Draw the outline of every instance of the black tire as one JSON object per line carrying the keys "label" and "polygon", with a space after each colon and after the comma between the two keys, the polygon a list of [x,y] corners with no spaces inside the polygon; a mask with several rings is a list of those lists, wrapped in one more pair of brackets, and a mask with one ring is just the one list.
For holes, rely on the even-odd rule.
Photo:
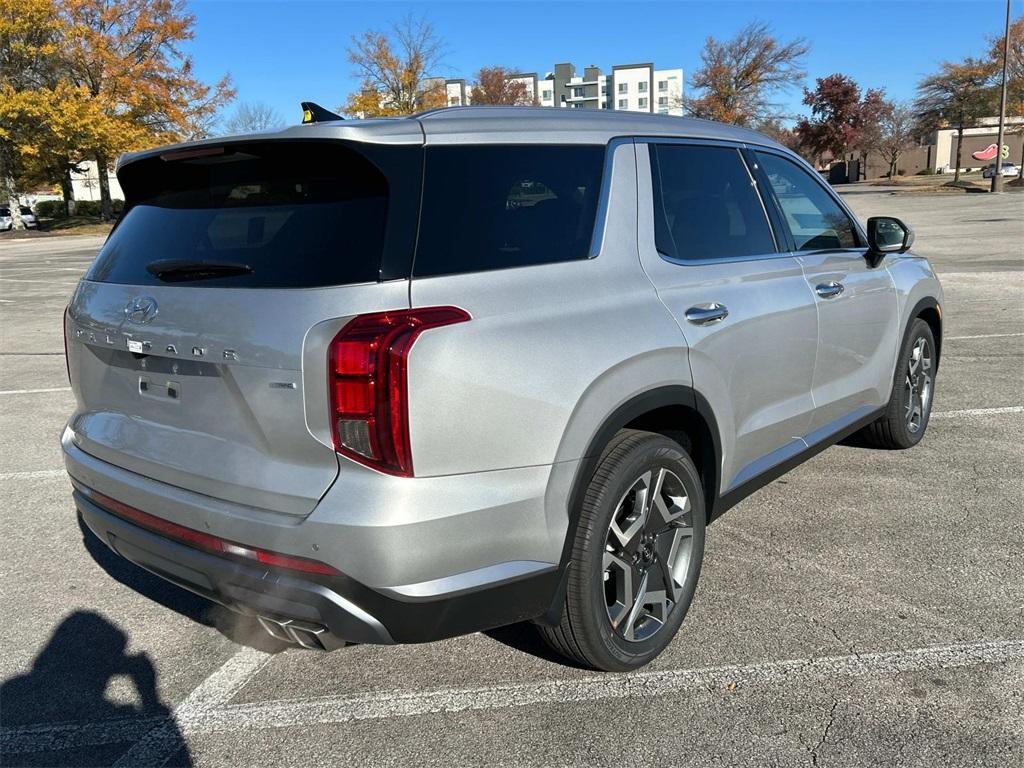
{"label": "black tire", "polygon": [[[934,396],[935,377],[937,361],[935,340],[930,326],[922,319],[916,318],[910,323],[899,354],[894,375],[892,395],[884,415],[863,429],[860,435],[869,446],[886,449],[905,449],[916,445],[923,437],[928,425]],[[912,358],[922,343],[927,357],[927,373],[919,372],[917,386],[907,380],[914,378],[910,369]],[[910,417],[916,407],[921,412],[916,421]],[[922,398],[924,377],[928,379],[926,396]],[[922,358],[921,366],[923,372],[925,363]]]}
{"label": "black tire", "polygon": [[[605,671],[629,671],[643,666],[659,655],[674,637],[691,604],[699,577],[704,548],[706,512],[702,484],[692,460],[679,444],[660,434],[623,429],[609,442],[587,487],[573,544],[565,599],[560,624],[554,627],[539,625],[540,634],[555,651],[582,665]],[[624,602],[608,605],[616,584],[637,584],[652,587],[645,595],[657,601],[630,611]],[[640,527],[628,544],[622,542],[621,521],[632,521],[626,533],[638,523],[624,512],[638,507],[652,510],[641,518]],[[626,561],[627,547],[641,537],[644,541]],[[606,573],[606,550],[615,560]],[[660,508],[646,499],[660,496]],[[619,615],[619,626],[613,625],[612,610]],[[607,550],[610,540],[621,550]],[[627,578],[625,564],[634,569]],[[679,501],[683,492],[688,503]],[[611,529],[614,514],[617,528]]]}

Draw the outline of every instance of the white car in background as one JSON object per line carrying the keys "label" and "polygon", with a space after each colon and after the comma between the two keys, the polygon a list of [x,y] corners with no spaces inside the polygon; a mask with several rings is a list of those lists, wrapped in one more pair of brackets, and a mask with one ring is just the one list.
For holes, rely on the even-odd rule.
{"label": "white car in background", "polygon": [[[26,229],[34,229],[38,228],[38,219],[30,208],[26,206],[19,206],[19,210],[22,221]],[[13,229],[14,221],[11,210],[9,206],[4,206],[0,208],[0,231],[9,231]]]}
{"label": "white car in background", "polygon": [[20,206],[19,209],[22,221],[26,229],[38,229],[38,220],[31,208],[27,206]]}
{"label": "white car in background", "polygon": [[[1005,162],[1001,164],[1000,171],[1000,175],[1004,177],[1013,177],[1019,175],[1019,167],[1011,162]],[[995,164],[990,164],[983,169],[983,178],[993,178],[995,175]]]}

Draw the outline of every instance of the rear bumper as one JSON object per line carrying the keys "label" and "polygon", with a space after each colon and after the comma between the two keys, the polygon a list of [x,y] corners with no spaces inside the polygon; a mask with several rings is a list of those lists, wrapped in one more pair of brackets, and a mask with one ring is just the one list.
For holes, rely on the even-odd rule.
{"label": "rear bumper", "polygon": [[162,578],[241,613],[263,617],[283,627],[294,622],[305,634],[285,638],[304,645],[308,635],[316,636],[323,648],[330,649],[346,642],[390,644],[395,642],[385,627],[374,617],[327,586],[311,580],[289,576],[265,567],[252,566],[200,551],[141,528],[110,513],[93,503],[80,490],[74,490],[73,496],[80,515],[90,530],[117,554]]}
{"label": "rear bumper", "polygon": [[[284,520],[257,510],[228,507],[224,502],[154,481],[100,460],[81,451],[67,429],[62,441],[66,466],[76,487],[74,499],[85,525],[115,553],[162,578],[241,613],[260,617],[269,632],[299,635],[285,638],[304,645],[312,632],[315,644],[329,649],[345,642],[384,644],[425,642],[509,624],[546,615],[556,599],[564,570],[553,563],[528,560],[504,562],[415,583],[372,586],[354,576],[348,567],[377,553],[396,559],[433,557],[440,573],[452,562],[450,549],[474,552],[473,536],[495,535],[493,528],[477,525],[461,540],[448,540],[443,549],[424,539],[411,551],[407,541],[393,539],[396,526],[368,526],[363,532],[350,526],[314,520]],[[214,554],[145,528],[98,505],[81,490],[91,489],[151,515],[247,545],[264,547],[293,556],[317,557],[342,549],[325,560],[345,575],[309,574]]]}

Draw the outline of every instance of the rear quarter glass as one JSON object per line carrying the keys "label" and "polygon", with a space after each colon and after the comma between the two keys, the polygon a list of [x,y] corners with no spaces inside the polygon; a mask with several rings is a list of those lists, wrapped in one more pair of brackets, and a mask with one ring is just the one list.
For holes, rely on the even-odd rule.
{"label": "rear quarter glass", "polygon": [[427,147],[419,240],[414,267],[414,276],[421,277],[473,272],[584,259],[588,257],[600,192],[606,147],[602,145],[541,145],[529,146],[490,145]]}
{"label": "rear quarter glass", "polygon": [[271,142],[225,145],[215,154],[176,158],[172,154],[147,158],[125,166],[118,175],[127,196],[127,209],[86,276],[91,281],[137,285],[161,284],[161,280],[147,269],[147,265],[166,260],[239,264],[249,268],[243,273],[176,282],[176,287],[305,288],[372,282],[391,276],[408,276],[414,226],[422,150],[415,146],[378,149],[372,161],[365,152],[339,142]]}

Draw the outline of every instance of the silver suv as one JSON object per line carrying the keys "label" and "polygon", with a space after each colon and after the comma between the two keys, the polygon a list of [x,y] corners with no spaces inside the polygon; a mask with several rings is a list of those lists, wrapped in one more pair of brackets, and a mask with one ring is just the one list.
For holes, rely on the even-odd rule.
{"label": "silver suv", "polygon": [[307,647],[422,642],[532,619],[552,646],[576,662],[606,670],[629,670],[649,662],[672,640],[694,596],[709,522],[769,481],[842,438],[900,449],[919,442],[928,424],[941,345],[941,288],[926,259],[909,254],[913,233],[896,218],[872,218],[864,228],[810,166],[761,134],[704,121],[631,114],[523,108],[459,108],[396,119],[343,122],[307,109],[309,123],[274,133],[199,142],[129,155],[118,164],[126,211],[74,294],[65,321],[69,375],[78,402],[61,440],[78,510],[91,531],[120,555],[172,582],[259,619],[272,636]]}

